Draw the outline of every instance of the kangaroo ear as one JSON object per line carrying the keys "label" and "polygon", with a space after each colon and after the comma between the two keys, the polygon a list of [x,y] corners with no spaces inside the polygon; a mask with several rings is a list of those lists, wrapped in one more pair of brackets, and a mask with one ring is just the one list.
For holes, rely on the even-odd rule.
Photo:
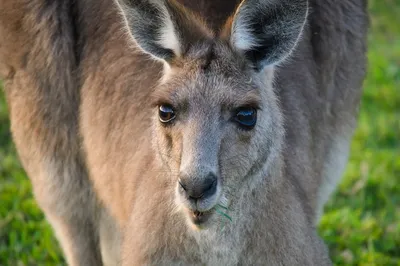
{"label": "kangaroo ear", "polygon": [[265,66],[277,64],[289,56],[292,51],[295,47],[301,35],[308,13],[308,0],[244,0],[237,9],[236,13],[227,25],[230,29],[230,41],[231,45],[253,63],[255,68],[259,70],[263,69]]}
{"label": "kangaroo ear", "polygon": [[205,25],[200,22],[196,17],[182,6],[173,0],[120,0],[122,9],[128,22],[129,28],[134,38],[139,46],[144,52],[149,54],[156,58],[169,62],[175,58],[184,56],[188,49],[197,42],[205,38],[211,34],[208,30]]}

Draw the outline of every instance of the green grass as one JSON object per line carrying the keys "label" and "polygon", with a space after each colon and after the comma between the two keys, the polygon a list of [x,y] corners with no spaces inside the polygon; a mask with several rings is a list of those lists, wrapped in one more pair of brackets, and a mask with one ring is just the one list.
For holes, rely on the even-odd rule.
{"label": "green grass", "polygon": [[[319,232],[329,246],[331,256],[336,265],[400,265],[400,0],[370,0],[371,22],[372,27],[369,38],[369,69],[367,79],[365,83],[358,128],[353,139],[351,157],[345,175],[335,195],[327,205],[319,227]],[[32,197],[31,186],[17,158],[15,150],[10,138],[8,114],[3,95],[0,95],[0,265],[57,265],[64,264],[58,244],[54,237],[51,229]]]}
{"label": "green grass", "polygon": [[320,234],[329,245],[331,256],[337,265],[400,265],[400,1],[376,0],[370,1],[371,19],[371,30],[369,38],[369,63],[368,74],[365,84],[358,127],[353,140],[350,159],[345,176],[340,185],[337,192],[327,205],[320,224]]}

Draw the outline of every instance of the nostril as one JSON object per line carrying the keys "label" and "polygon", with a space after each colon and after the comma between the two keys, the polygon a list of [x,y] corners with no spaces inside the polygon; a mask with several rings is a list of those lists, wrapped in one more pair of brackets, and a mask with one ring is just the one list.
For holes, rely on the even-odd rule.
{"label": "nostril", "polygon": [[207,197],[212,195],[216,192],[217,184],[217,178],[215,175],[211,174],[210,174],[206,180],[206,181],[203,188],[203,193],[202,197]]}
{"label": "nostril", "polygon": [[212,187],[216,184],[216,180],[213,180],[212,183],[210,183],[207,187],[207,184],[204,190],[205,192],[211,189],[212,189]]}
{"label": "nostril", "polygon": [[178,180],[178,182],[182,189],[185,191],[187,190],[185,186],[181,180]]}

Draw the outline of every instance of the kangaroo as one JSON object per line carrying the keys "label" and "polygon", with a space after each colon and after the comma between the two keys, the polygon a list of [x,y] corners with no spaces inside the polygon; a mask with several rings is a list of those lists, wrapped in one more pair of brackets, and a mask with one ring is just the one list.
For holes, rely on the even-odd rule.
{"label": "kangaroo", "polygon": [[21,162],[31,180],[35,197],[53,228],[69,265],[331,265],[327,248],[316,232],[316,226],[324,205],[338,182],[346,165],[351,137],[355,126],[366,62],[366,39],[368,23],[365,0],[332,1],[316,0],[120,0],[30,0],[0,0],[0,71],[9,108],[12,134]]}

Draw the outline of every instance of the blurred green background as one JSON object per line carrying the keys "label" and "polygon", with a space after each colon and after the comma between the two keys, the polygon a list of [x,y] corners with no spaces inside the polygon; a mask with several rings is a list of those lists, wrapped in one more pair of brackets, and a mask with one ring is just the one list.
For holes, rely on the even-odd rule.
{"label": "blurred green background", "polygon": [[[371,20],[371,28],[369,38],[369,63],[368,74],[364,87],[364,91],[358,127],[353,139],[351,157],[344,177],[337,191],[327,205],[319,227],[319,232],[329,247],[331,256],[336,265],[400,265],[400,0],[370,0],[369,5]],[[51,229],[32,197],[31,186],[16,156],[16,152],[11,140],[7,110],[4,95],[0,93],[0,265],[64,265],[58,244],[54,237]]]}

